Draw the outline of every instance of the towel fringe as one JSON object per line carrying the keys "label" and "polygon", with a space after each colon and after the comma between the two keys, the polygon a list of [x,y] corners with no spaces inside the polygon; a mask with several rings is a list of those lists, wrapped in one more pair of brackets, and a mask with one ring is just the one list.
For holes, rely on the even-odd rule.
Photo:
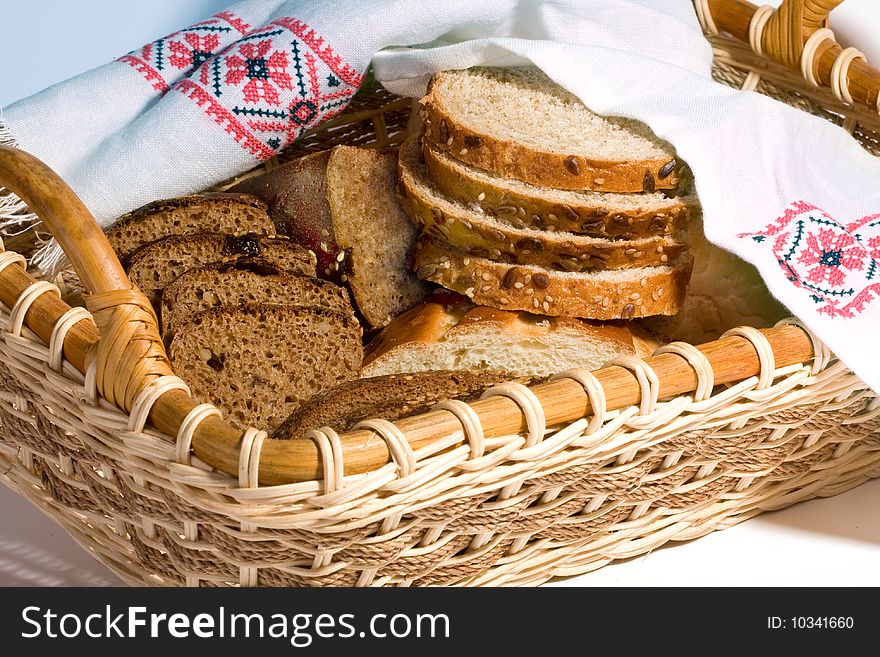
{"label": "towel fringe", "polygon": [[[24,201],[7,189],[0,187],[0,238],[21,238],[10,241],[28,244],[28,253],[23,253],[28,259],[29,267],[35,275],[41,278],[52,279],[70,264],[60,246],[54,238],[39,230],[42,223],[38,216],[32,212]],[[0,115],[0,145],[18,148],[18,144]]]}

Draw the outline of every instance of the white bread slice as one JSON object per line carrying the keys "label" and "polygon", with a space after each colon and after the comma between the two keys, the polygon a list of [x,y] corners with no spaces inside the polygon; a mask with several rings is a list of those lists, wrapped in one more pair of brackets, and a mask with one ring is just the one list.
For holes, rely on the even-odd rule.
{"label": "white bread slice", "polygon": [[684,231],[675,236],[654,236],[628,240],[616,240],[529,228],[516,228],[491,216],[444,197],[430,182],[421,159],[418,136],[412,136],[405,141],[400,150],[399,172],[401,201],[411,219],[427,233],[445,241],[469,254],[502,262],[540,266],[555,270],[579,272],[606,269],[619,269],[659,265],[677,258],[687,247],[687,237]]}
{"label": "white bread slice", "polygon": [[433,77],[422,103],[425,140],[433,147],[449,152],[462,161],[501,176],[514,178],[535,185],[562,189],[637,192],[676,188],[679,183],[680,169],[673,147],[660,139],[644,124],[630,119],[600,116],[589,110],[577,97],[563,89],[535,67],[477,67],[471,69],[442,71]]}
{"label": "white bread slice", "polygon": [[690,218],[699,214],[698,201],[693,194],[672,197],[660,192],[633,194],[561,190],[531,185],[514,179],[498,176],[466,164],[435,148],[425,147],[423,153],[427,175],[442,194],[517,228],[532,228],[603,237],[633,239],[654,235],[670,235],[687,228]]}
{"label": "white bread slice", "polygon": [[422,278],[465,295],[478,304],[509,310],[522,310],[553,316],[569,316],[604,320],[677,314],[683,304],[693,263],[688,251],[668,265],[620,270],[606,270],[586,273],[553,271],[533,266],[504,264],[468,255],[444,242],[425,235],[418,242],[415,253],[416,273]]}
{"label": "white bread slice", "polygon": [[525,312],[513,312],[475,305],[462,296],[446,294],[428,297],[425,302],[398,317],[369,343],[365,352],[362,376],[369,377],[398,373],[440,370],[502,370],[522,376],[544,377],[576,367],[594,370],[618,355],[649,356],[659,345],[651,334],[634,322],[598,322],[568,317],[547,317]]}

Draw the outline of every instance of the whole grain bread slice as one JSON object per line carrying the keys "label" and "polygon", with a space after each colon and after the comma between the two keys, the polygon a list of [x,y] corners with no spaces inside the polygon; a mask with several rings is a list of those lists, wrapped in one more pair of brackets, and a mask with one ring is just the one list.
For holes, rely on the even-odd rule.
{"label": "whole grain bread slice", "polygon": [[237,307],[221,307],[196,313],[177,330],[168,350],[173,371],[188,383],[196,401],[215,403],[224,413],[224,418],[239,429],[251,425],[271,432],[298,406],[318,393],[359,376],[362,357],[362,333],[360,325],[348,314],[301,306],[252,303]]}
{"label": "whole grain bread slice", "polygon": [[350,315],[354,313],[347,290],[333,283],[310,276],[292,273],[261,258],[240,258],[231,262],[210,264],[188,270],[166,286],[161,296],[161,318],[163,337],[168,341],[172,338],[176,328],[187,321],[194,313],[222,306],[237,306],[247,303],[277,303],[316,307]]}
{"label": "whole grain bread slice", "polygon": [[615,192],[651,192],[657,189],[675,189],[680,182],[680,164],[671,145],[658,138],[645,124],[630,119],[600,116],[591,111],[576,97],[552,81],[536,67],[476,67],[470,69],[441,71],[433,77],[426,94],[421,100],[425,139],[431,147],[448,152],[461,161],[501,176],[514,178],[534,185],[573,190],[591,190]]}
{"label": "whole grain bread slice", "polygon": [[580,273],[555,271],[533,266],[504,264],[468,255],[445,242],[427,236],[420,239],[415,252],[416,273],[422,278],[463,294],[478,304],[508,310],[522,310],[550,316],[569,316],[602,320],[627,319],[657,315],[673,315],[682,308],[693,263],[692,257],[687,251],[675,261],[662,266]]}
{"label": "whole grain bread slice", "polygon": [[369,326],[376,328],[386,325],[393,317],[418,302],[428,290],[414,275],[409,268],[411,254],[418,232],[404,213],[396,196],[396,151],[339,146],[286,162],[267,172],[244,180],[231,189],[256,195],[268,204],[270,214],[281,232],[316,252],[319,276],[347,285],[362,317]]}
{"label": "whole grain bread slice", "polygon": [[429,411],[434,404],[446,399],[475,400],[486,389],[496,384],[513,381],[529,386],[541,380],[533,377],[518,377],[510,373],[486,370],[429,371],[368,377],[346,382],[317,395],[295,410],[274,432],[273,439],[301,439],[308,430],[328,426],[339,432],[351,430],[359,421],[370,418],[380,418],[392,421]]}
{"label": "whole grain bread slice", "polygon": [[610,321],[602,322],[571,317],[549,317],[521,311],[510,311],[476,305],[465,297],[447,292],[432,295],[424,302],[398,317],[369,342],[365,351],[362,376],[377,376],[395,373],[437,370],[498,370],[521,376],[544,377],[573,368],[597,369],[612,358],[622,355],[649,356],[660,346],[654,336],[635,321]]}
{"label": "whole grain bread slice", "polygon": [[410,267],[411,255],[418,233],[402,208],[396,194],[398,154],[396,150],[380,150],[339,146],[334,148],[327,165],[327,196],[333,219],[334,235],[341,249],[351,254],[348,270],[348,283],[362,315],[371,326],[377,328],[387,325],[393,318],[420,301],[429,288],[413,274]]}
{"label": "whole grain bread slice", "polygon": [[695,195],[669,196],[661,192],[645,192],[641,194],[561,190],[531,185],[514,179],[498,176],[466,164],[445,153],[427,146],[422,152],[428,177],[442,194],[463,204],[517,228],[541,229],[610,238],[634,239],[655,235],[672,235],[687,228],[691,219],[699,215],[699,205]]}
{"label": "whole grain bread slice", "polygon": [[211,192],[155,201],[133,211],[117,219],[106,231],[106,236],[124,267],[131,254],[145,244],[170,235],[187,235],[206,232],[238,234],[253,233],[270,236],[276,232],[274,223],[267,213],[267,205],[255,196],[243,193]]}
{"label": "whole grain bread slice", "polygon": [[427,233],[445,241],[469,254],[502,262],[541,266],[556,270],[580,272],[595,270],[632,268],[659,265],[674,259],[687,249],[687,236],[685,230],[674,236],[652,236],[629,240],[613,240],[564,232],[517,228],[485,213],[444,197],[430,182],[421,159],[418,138],[412,135],[401,147],[399,168],[401,200],[411,219]]}
{"label": "whole grain bread slice", "polygon": [[315,272],[315,254],[285,237],[262,237],[254,234],[238,235],[227,235],[208,233],[200,233],[186,236],[172,235],[147,244],[141,247],[130,256],[127,271],[129,278],[150,300],[158,308],[161,292],[169,283],[191,268],[217,262],[229,261],[242,257],[260,257],[272,264],[290,272],[313,276]]}

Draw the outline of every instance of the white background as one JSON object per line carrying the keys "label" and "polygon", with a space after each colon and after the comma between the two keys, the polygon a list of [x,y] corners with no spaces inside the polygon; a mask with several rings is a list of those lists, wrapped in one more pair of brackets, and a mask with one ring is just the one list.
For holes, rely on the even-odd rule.
{"label": "white background", "polygon": [[[764,514],[736,526],[687,543],[671,545],[632,560],[607,566],[595,572],[554,582],[558,586],[880,586],[880,479],[835,497],[801,503],[786,510]],[[149,3],[131,3],[106,0],[22,2],[4,0],[0,5],[3,26],[0,41],[0,107],[64,79],[104,63],[151,40],[202,19],[232,3],[227,0],[153,0]],[[122,582],[78,546],[60,527],[11,490],[0,485],[0,586],[116,586]],[[832,24],[841,42],[861,48],[875,64],[880,62],[880,7],[875,0],[848,0],[832,14]]]}

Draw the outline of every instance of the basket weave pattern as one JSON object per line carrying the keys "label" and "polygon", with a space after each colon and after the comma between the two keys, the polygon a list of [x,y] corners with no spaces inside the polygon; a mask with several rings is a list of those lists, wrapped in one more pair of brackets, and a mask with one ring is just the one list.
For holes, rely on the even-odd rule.
{"label": "basket weave pattern", "polygon": [[[342,478],[341,453],[329,442],[320,444],[324,478],[264,488],[217,471],[188,452],[184,436],[164,435],[100,398],[93,377],[80,373],[27,328],[19,329],[7,307],[0,315],[0,467],[1,479],[62,525],[81,545],[131,585],[243,586],[536,585],[553,577],[582,574],[617,560],[641,555],[669,542],[692,539],[809,498],[836,495],[880,474],[880,399],[815,340],[813,361],[778,369],[766,358],[758,375],[728,386],[697,385],[699,392],[659,401],[649,379],[643,383],[641,405],[603,412],[565,425],[546,427],[539,409],[532,409],[530,432],[488,439],[463,429],[416,451],[399,444],[390,463],[367,473]],[[340,143],[388,146],[404,135],[412,101],[390,97],[374,85],[364,89],[348,112],[299,141],[280,160]],[[842,124],[856,112],[819,91],[804,87],[789,70],[772,68],[732,41],[716,36],[716,78],[740,87],[753,69],[761,72],[758,90]],[[878,155],[877,121],[866,111],[847,124],[868,150]],[[695,367],[698,383],[706,383],[706,373]]]}

